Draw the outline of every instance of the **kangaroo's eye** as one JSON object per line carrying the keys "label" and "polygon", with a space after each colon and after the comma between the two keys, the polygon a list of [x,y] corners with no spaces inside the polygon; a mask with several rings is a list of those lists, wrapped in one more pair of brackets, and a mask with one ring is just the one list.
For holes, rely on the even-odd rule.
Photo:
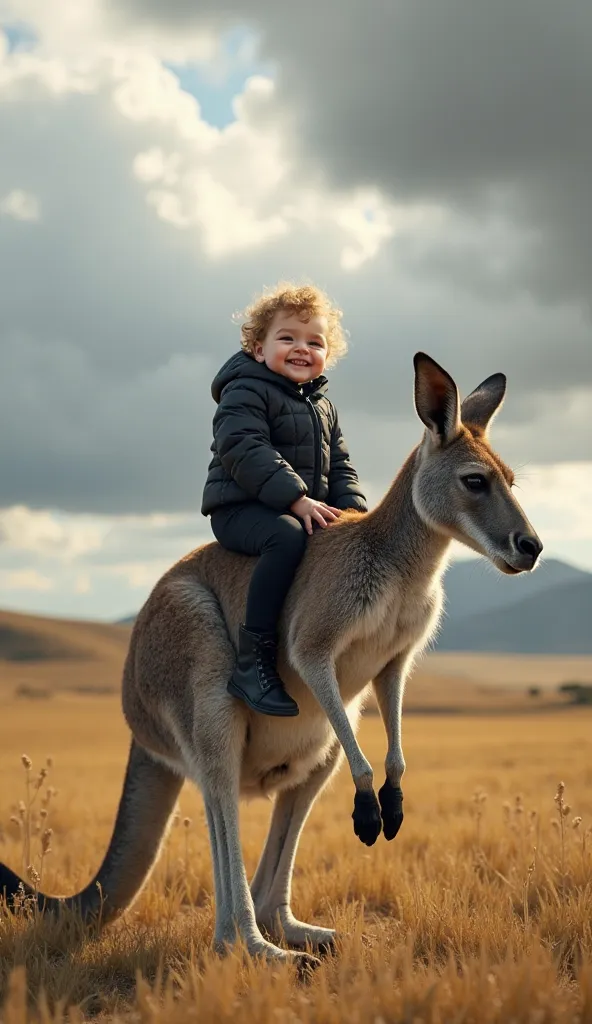
{"label": "kangaroo's eye", "polygon": [[486,491],[488,487],[488,480],[483,474],[470,474],[461,478],[466,489],[473,493],[481,493]]}

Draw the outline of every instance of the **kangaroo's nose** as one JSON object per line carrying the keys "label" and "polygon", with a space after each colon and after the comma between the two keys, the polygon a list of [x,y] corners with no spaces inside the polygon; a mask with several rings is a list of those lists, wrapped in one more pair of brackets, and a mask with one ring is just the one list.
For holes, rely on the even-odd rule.
{"label": "kangaroo's nose", "polygon": [[515,533],[513,537],[513,541],[517,551],[521,554],[531,559],[533,567],[536,562],[543,549],[543,545],[537,536],[533,534],[527,534]]}

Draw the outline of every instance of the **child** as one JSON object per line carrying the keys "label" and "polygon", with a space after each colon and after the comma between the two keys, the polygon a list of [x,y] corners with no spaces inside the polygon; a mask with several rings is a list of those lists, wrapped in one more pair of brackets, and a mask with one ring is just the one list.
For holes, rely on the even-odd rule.
{"label": "child", "polygon": [[299,714],[296,702],[287,694],[277,672],[277,627],[283,603],[304,552],[307,535],[335,520],[343,509],[368,510],[339,426],[335,408],[326,395],[327,381],[322,372],[347,351],[340,323],[341,311],[333,307],[327,296],[315,287],[283,284],[259,297],[246,311],[240,350],[226,362],[212,383],[212,394],[218,406],[213,423],[214,441],[202,506],[203,515],[210,515],[213,533],[222,546],[233,551],[260,556],[250,582],[244,626],[240,627],[237,665],[227,689],[251,708],[267,715],[290,716]]}

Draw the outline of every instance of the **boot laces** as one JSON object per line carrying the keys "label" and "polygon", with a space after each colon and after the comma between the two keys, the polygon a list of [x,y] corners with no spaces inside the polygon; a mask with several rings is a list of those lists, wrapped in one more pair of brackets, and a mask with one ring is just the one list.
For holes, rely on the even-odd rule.
{"label": "boot laces", "polygon": [[282,685],[281,681],[279,678],[275,664],[274,652],[276,648],[275,642],[271,641],[261,640],[258,645],[259,649],[256,658],[256,663],[261,684],[261,687],[265,692]]}

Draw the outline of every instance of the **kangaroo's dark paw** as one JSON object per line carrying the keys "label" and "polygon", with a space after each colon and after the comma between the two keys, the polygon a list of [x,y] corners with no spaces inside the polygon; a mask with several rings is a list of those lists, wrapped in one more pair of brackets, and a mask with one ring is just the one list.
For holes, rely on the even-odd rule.
{"label": "kangaroo's dark paw", "polygon": [[393,786],[391,782],[387,779],[379,791],[378,796],[380,803],[381,812],[384,835],[387,840],[392,840],[398,833],[403,821],[403,796],[401,788],[397,786]]}
{"label": "kangaroo's dark paw", "polygon": [[374,845],[382,829],[380,810],[377,798],[373,790],[368,791],[356,791],[354,801],[354,810],[352,814],[355,835],[366,845],[370,846]]}

